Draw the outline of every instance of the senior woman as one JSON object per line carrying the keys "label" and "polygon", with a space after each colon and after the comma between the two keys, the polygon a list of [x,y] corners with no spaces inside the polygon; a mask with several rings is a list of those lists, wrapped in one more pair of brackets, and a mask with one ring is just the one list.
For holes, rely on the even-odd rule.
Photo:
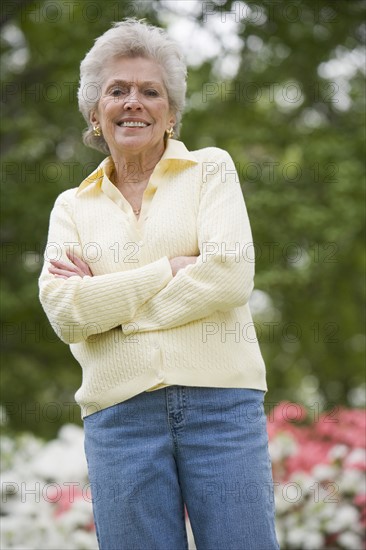
{"label": "senior woman", "polygon": [[97,40],[81,64],[79,107],[89,125],[83,137],[86,144],[108,155],[94,172],[77,187],[64,192],[57,198],[51,216],[44,266],[40,278],[40,300],[57,334],[69,345],[83,372],[82,384],[75,397],[81,407],[97,537],[101,549],[178,550],[187,548],[184,505],[186,506],[198,550],[270,550],[278,548],[274,526],[273,487],[263,402],[266,389],[265,368],[254,330],[248,302],[253,286],[252,235],[236,169],[228,153],[214,146],[191,152],[173,136],[178,136],[186,89],[186,67],[178,47],[161,29],[130,19],[115,24]]}

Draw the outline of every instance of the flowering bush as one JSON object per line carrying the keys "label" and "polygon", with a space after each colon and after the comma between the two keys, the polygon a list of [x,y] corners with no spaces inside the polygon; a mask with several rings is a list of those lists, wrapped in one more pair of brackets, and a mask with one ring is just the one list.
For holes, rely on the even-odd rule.
{"label": "flowering bush", "polygon": [[[0,440],[1,445],[2,475],[1,491],[2,495],[2,518],[0,534],[0,549],[5,550],[9,549],[26,550],[97,550],[98,546],[95,533],[93,518],[90,487],[87,474],[87,467],[83,446],[84,438],[82,428],[69,424],[62,427],[56,440],[45,443],[29,433],[14,440],[3,436]],[[186,515],[188,532],[190,543],[190,550],[195,550],[188,517]]]}
{"label": "flowering bush", "polygon": [[[365,411],[340,409],[318,415],[310,421],[309,415],[303,407],[293,403],[279,403],[268,416],[268,428],[275,485],[274,489],[277,514],[277,531],[281,549],[312,550],[330,548],[334,549],[359,550],[364,549],[363,531],[366,524],[365,455]],[[20,436],[17,440],[1,437],[1,452],[3,477],[1,486],[2,498],[2,523],[0,548],[5,549],[30,550],[88,550],[98,549],[93,522],[91,497],[83,446],[83,430],[77,426],[68,424],[62,428],[57,439],[46,443],[29,434]],[[195,548],[188,518],[187,525],[191,550]]]}
{"label": "flowering bush", "polygon": [[94,529],[90,491],[87,476],[87,469],[83,446],[83,430],[77,426],[68,424],[60,430],[58,438],[45,444],[31,435],[22,435],[15,441],[6,437],[1,438],[2,471],[6,470],[2,477],[2,514],[1,549],[15,548],[19,550],[33,550],[37,549],[58,550],[97,550],[98,546]]}
{"label": "flowering bush", "polygon": [[311,550],[333,548],[349,550],[363,550],[365,546],[364,532],[366,524],[366,496],[365,477],[366,463],[365,442],[366,432],[365,411],[336,408],[327,413],[317,414],[310,421],[308,412],[298,404],[284,402],[276,406],[268,416],[267,426],[270,439],[270,451],[273,467],[275,500],[277,515],[277,532],[281,548],[307,549]]}

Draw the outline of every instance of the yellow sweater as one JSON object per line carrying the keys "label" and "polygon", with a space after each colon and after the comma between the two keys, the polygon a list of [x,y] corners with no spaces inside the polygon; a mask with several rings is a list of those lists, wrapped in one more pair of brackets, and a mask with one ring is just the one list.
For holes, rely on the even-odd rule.
{"label": "yellow sweater", "polygon": [[[266,390],[265,367],[257,340],[248,301],[253,288],[254,266],[251,229],[239,181],[233,161],[227,152],[213,146],[190,153],[181,141],[169,140],[163,156],[155,168],[144,193],[140,216],[137,220],[129,203],[109,179],[114,166],[111,157],[107,157],[93,173],[77,187],[61,193],[57,199],[51,214],[44,266],[39,280],[40,300],[53,328],[62,340],[67,343],[83,370],[82,384],[75,395],[83,417],[130,398],[139,393],[173,384],[191,386],[252,388]],[[94,276],[57,278],[48,273],[49,259],[68,261],[65,252],[69,249],[88,263]],[[168,259],[181,255],[199,255],[196,263],[181,270],[173,277]]]}

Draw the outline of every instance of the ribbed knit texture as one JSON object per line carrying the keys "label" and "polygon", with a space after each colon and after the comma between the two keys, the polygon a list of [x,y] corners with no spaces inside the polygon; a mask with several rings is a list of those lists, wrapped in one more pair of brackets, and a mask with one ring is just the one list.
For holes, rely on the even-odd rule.
{"label": "ribbed knit texture", "polygon": [[[139,221],[134,215],[131,206],[109,179],[114,164],[110,156],[78,187],[65,191],[57,199],[51,215],[44,265],[39,281],[41,302],[52,325],[62,340],[70,345],[71,351],[83,369],[83,382],[75,396],[84,416],[130,398],[143,391],[172,384],[199,386],[256,388],[266,391],[265,368],[256,337],[248,301],[253,288],[254,268],[252,237],[247,212],[234,163],[227,152],[211,147],[189,153],[181,141],[169,140],[164,155],[155,168],[145,191]],[[74,276],[66,280],[55,277],[48,272],[49,260],[55,258],[67,261],[66,252],[69,248],[88,263],[94,276]],[[180,270],[173,279],[169,259],[181,255],[198,255],[196,263]]]}

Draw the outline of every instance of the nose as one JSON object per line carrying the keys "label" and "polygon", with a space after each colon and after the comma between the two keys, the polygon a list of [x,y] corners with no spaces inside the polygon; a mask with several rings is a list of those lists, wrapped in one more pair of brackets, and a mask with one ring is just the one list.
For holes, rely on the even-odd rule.
{"label": "nose", "polygon": [[137,111],[142,110],[142,107],[136,93],[130,93],[126,99],[123,106],[124,110],[129,111]]}

